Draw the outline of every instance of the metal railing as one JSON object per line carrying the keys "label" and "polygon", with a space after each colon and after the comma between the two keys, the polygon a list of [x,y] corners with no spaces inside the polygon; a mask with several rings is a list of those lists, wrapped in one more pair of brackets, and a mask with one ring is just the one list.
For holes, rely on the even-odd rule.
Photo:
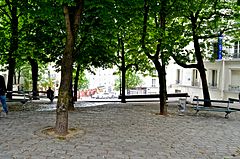
{"label": "metal railing", "polygon": [[208,86],[209,88],[213,88],[213,89],[217,88],[217,83],[212,84],[214,83],[209,83]]}
{"label": "metal railing", "polygon": [[200,82],[192,82],[192,86],[200,86]]}
{"label": "metal railing", "polygon": [[228,90],[231,91],[235,91],[240,92],[240,86],[234,85],[229,85]]}

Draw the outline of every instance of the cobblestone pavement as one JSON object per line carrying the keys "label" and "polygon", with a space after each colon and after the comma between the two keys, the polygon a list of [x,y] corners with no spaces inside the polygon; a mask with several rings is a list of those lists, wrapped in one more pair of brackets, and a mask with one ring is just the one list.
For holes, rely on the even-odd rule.
{"label": "cobblestone pavement", "polygon": [[54,126],[56,117],[55,111],[36,111],[29,109],[21,111],[11,111],[7,117],[0,117],[1,130],[0,133],[0,159],[58,159],[62,158],[71,159],[219,159],[240,158],[240,112],[235,112],[231,114],[229,119],[224,119],[224,113],[218,112],[200,112],[198,116],[194,116],[194,111],[188,109],[184,116],[179,115],[175,104],[171,103],[168,108],[169,112],[169,116],[164,116],[156,115],[159,110],[159,104],[153,103],[136,103],[116,104],[106,104],[102,106],[78,108],[73,112],[69,112],[69,128],[78,128],[84,132],[66,140],[50,138],[39,133],[43,128],[50,126]]}

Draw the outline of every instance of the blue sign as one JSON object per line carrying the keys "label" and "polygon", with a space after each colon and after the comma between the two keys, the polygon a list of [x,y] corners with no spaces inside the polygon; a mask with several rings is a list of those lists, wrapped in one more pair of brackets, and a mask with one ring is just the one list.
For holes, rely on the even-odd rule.
{"label": "blue sign", "polygon": [[222,42],[223,36],[221,35],[219,35],[218,40],[218,48],[217,59],[220,59],[221,61],[222,57]]}

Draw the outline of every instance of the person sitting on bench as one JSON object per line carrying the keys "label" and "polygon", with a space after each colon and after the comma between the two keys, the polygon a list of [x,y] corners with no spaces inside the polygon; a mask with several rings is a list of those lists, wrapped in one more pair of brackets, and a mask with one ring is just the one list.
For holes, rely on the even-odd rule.
{"label": "person sitting on bench", "polygon": [[50,89],[52,88],[50,86],[49,89],[47,91],[47,98],[49,98],[52,104],[54,97],[54,91]]}

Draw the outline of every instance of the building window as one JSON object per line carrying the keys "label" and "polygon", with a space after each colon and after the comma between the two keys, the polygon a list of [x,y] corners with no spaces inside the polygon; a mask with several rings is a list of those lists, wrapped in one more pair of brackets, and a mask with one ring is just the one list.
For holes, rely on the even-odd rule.
{"label": "building window", "polygon": [[239,79],[240,75],[240,70],[231,70],[231,81],[229,82],[231,82],[229,86],[229,90],[231,91],[235,91],[239,92],[240,91],[240,87],[239,82],[240,84],[240,77]]}
{"label": "building window", "polygon": [[192,86],[199,86],[198,77],[198,70],[196,69],[194,69],[192,75]]}
{"label": "building window", "polygon": [[157,70],[153,70],[152,72],[152,76],[155,77],[157,76]]}
{"label": "building window", "polygon": [[236,41],[234,44],[234,49],[233,58],[240,58],[239,47],[239,41]]}
{"label": "building window", "polygon": [[217,86],[217,70],[212,70],[211,73],[211,82],[210,86],[215,87]]}
{"label": "building window", "polygon": [[152,79],[152,87],[156,87],[156,79]]}
{"label": "building window", "polygon": [[180,82],[180,69],[175,70],[177,71],[176,74],[176,84],[179,84]]}

